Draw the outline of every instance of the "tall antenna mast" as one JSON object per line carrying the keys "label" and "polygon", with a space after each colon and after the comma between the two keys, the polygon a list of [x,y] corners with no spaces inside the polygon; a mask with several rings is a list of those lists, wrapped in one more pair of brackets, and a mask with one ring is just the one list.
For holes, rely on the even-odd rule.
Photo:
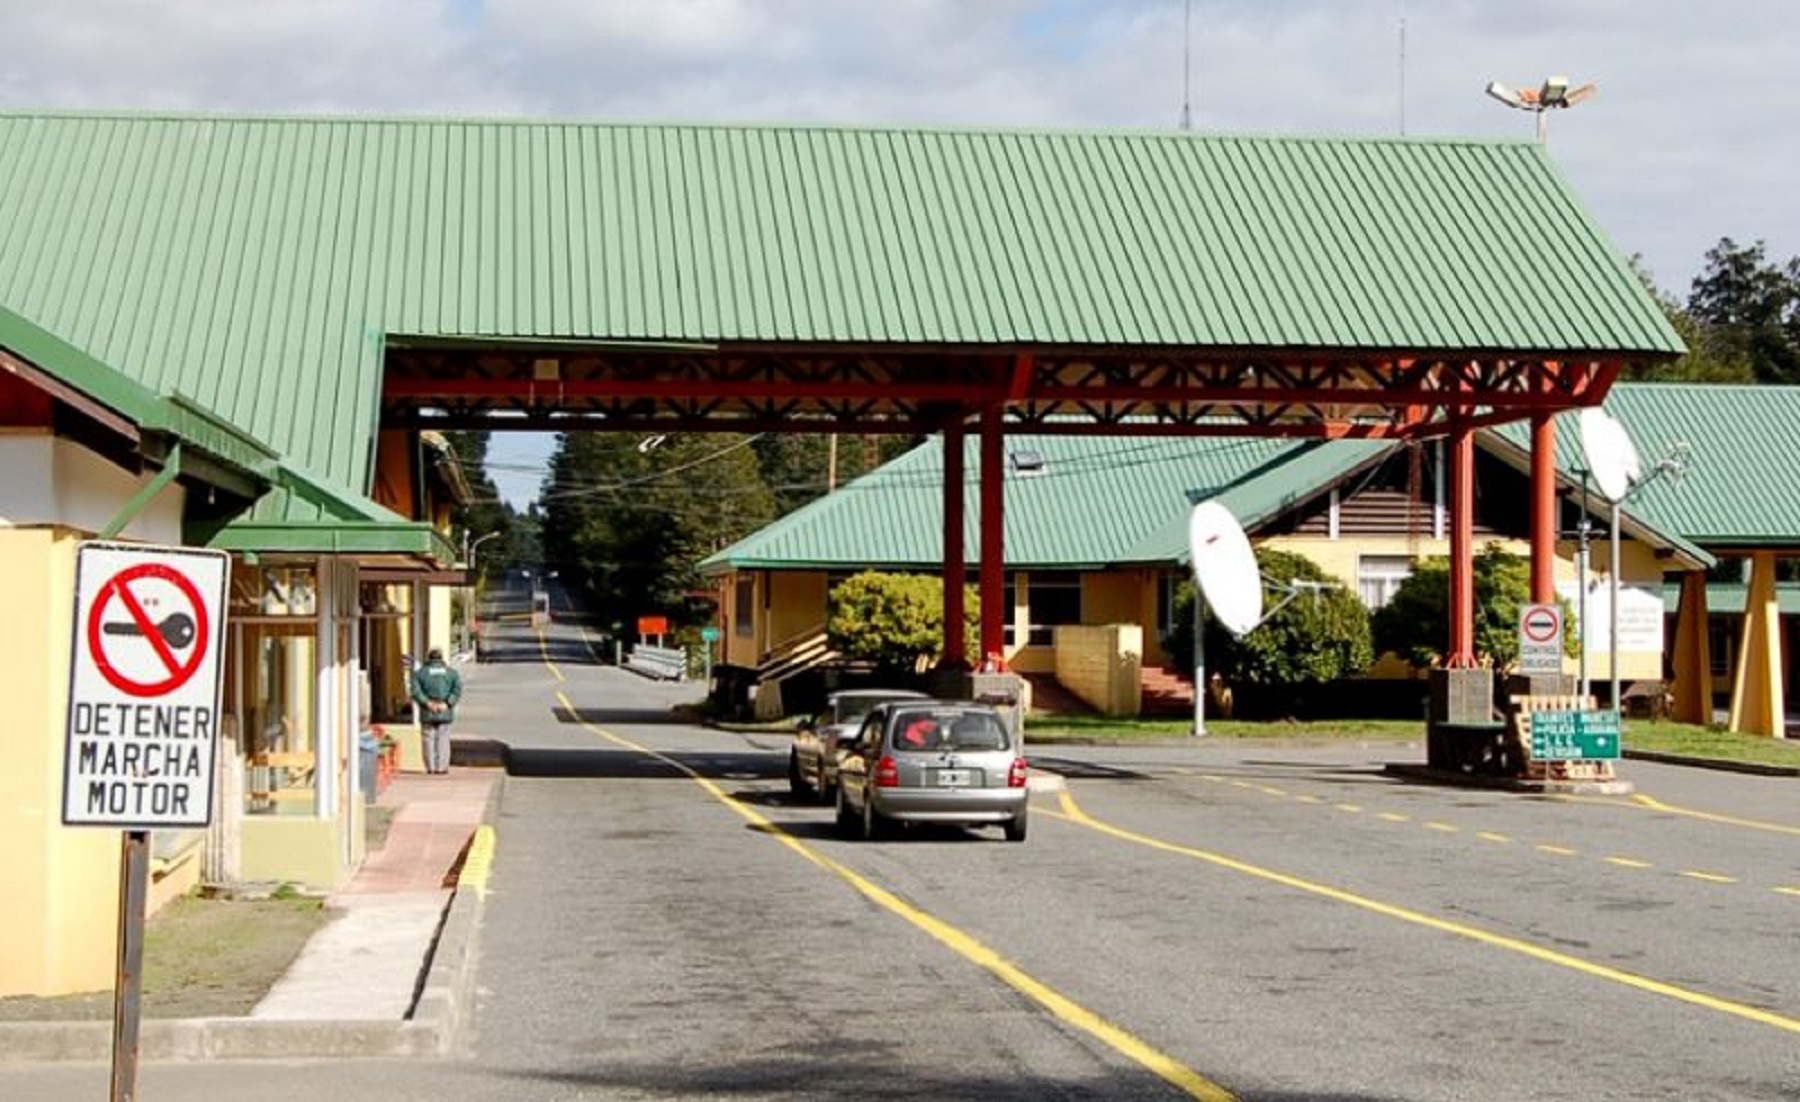
{"label": "tall antenna mast", "polygon": [[1183,54],[1183,95],[1179,126],[1182,131],[1192,130],[1191,91],[1191,28],[1192,0],[1185,0],[1184,9]]}
{"label": "tall antenna mast", "polygon": [[1398,107],[1399,133],[1403,138],[1406,134],[1406,22],[1405,1],[1401,0],[1398,39],[1399,49],[1398,64],[1399,68],[1398,79]]}

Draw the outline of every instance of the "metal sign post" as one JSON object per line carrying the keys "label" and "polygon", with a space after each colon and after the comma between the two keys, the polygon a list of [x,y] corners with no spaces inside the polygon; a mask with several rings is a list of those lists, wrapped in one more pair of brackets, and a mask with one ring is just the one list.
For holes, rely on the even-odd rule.
{"label": "metal sign post", "polygon": [[122,830],[111,1088],[113,1102],[129,1102],[136,1097],[145,914],[152,828],[206,828],[211,822],[218,735],[228,558],[223,552],[89,541],[78,547],[64,766],[62,822],[68,826],[102,826]]}

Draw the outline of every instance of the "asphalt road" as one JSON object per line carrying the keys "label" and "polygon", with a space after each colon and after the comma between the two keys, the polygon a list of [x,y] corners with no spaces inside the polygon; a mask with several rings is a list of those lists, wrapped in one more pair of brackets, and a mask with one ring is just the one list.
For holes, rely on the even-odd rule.
{"label": "asphalt road", "polygon": [[[669,705],[698,694],[597,664],[578,630],[559,624],[541,639],[522,627],[502,628],[491,662],[472,669],[458,736],[500,738],[513,748],[481,938],[477,1004],[466,1053],[447,1061],[146,1066],[141,1098],[576,1099],[732,1098],[1791,1099],[1800,1095],[1800,970],[1793,931],[1800,915],[1800,804],[1795,781],[1623,762],[1635,797],[1549,798],[1403,782],[1380,771],[1386,760],[1418,760],[1419,747],[1218,743],[1146,748],[1042,748],[1033,761],[1067,777],[1067,794],[1036,793],[1030,841],[1009,846],[993,831],[924,831],[875,845],[838,838],[828,810],[787,796],[784,737],[725,733],[673,722]],[[0,1097],[103,1097],[105,1068],[0,1070]]]}

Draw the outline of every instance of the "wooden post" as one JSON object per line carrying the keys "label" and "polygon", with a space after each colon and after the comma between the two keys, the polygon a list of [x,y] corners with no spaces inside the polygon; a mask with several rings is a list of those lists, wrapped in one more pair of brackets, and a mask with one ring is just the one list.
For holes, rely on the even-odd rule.
{"label": "wooden post", "polygon": [[148,830],[129,830],[122,833],[119,903],[119,930],[112,1039],[111,1102],[131,1102],[136,1099],[144,933],[149,861],[150,835]]}

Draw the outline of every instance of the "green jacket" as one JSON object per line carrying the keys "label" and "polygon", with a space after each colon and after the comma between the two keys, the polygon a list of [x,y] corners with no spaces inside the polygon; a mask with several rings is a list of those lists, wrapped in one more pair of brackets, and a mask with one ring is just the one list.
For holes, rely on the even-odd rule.
{"label": "green jacket", "polygon": [[[428,662],[414,671],[411,680],[411,696],[420,708],[420,721],[451,723],[455,717],[455,708],[460,698],[462,687],[460,675],[441,659]],[[429,710],[428,703],[437,700],[445,705],[445,710],[436,712]]]}

